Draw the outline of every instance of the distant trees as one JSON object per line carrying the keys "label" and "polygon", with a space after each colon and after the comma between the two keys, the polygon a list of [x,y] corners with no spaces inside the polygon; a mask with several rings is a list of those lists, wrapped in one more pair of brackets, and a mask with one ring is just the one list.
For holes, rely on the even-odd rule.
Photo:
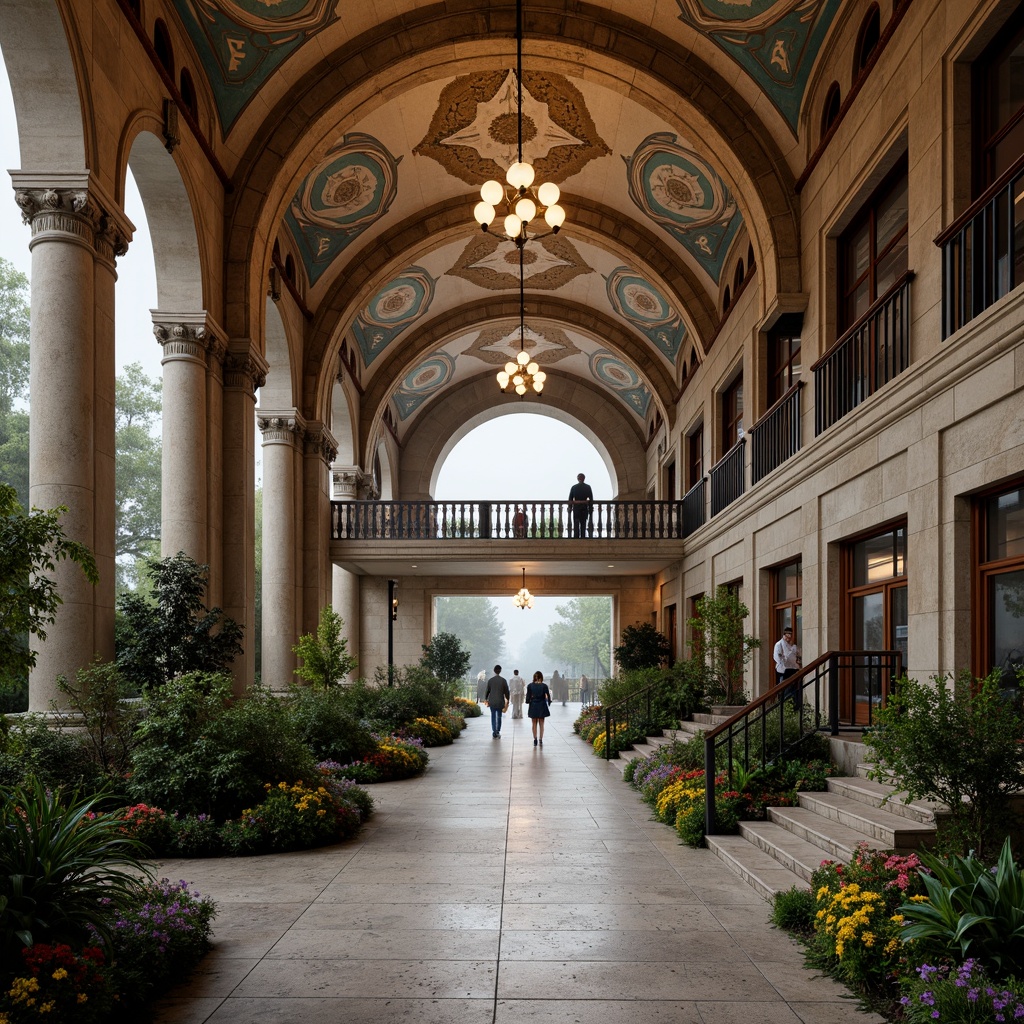
{"label": "distant trees", "polygon": [[481,671],[489,672],[505,653],[505,628],[498,618],[497,610],[492,601],[485,597],[465,596],[439,597],[436,604],[437,631],[454,634],[470,653],[470,673],[474,675]]}
{"label": "distant trees", "polygon": [[13,487],[17,501],[24,510],[29,510],[29,416],[27,410],[17,406],[28,400],[29,378],[29,310],[28,279],[9,262],[0,257],[0,481]]}
{"label": "distant trees", "polygon": [[550,625],[543,650],[545,655],[553,659],[560,666],[566,666],[572,675],[580,671],[604,678],[610,676],[611,626],[611,600],[607,597],[576,597],[564,605],[555,607],[563,621]]}

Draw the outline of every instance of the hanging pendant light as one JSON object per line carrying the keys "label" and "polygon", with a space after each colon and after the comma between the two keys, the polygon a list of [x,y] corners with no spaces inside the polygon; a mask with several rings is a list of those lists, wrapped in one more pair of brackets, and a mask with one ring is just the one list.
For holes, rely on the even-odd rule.
{"label": "hanging pendant light", "polygon": [[516,607],[522,610],[528,609],[532,609],[534,602],[534,597],[526,587],[525,576],[525,567],[522,568],[522,587],[513,598]]}
{"label": "hanging pendant light", "polygon": [[525,348],[524,260],[522,247],[519,251],[520,291],[520,350],[514,361],[510,360],[496,375],[500,390],[504,393],[511,386],[522,399],[530,390],[539,395],[543,390],[546,375],[535,360],[531,359]]}

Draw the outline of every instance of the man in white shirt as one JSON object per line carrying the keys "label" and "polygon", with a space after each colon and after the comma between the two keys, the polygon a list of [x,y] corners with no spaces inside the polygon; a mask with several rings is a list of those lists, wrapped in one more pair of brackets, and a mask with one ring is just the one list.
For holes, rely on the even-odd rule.
{"label": "man in white shirt", "polygon": [[[777,680],[777,685],[782,685],[784,681],[797,673],[802,665],[801,649],[793,642],[793,630],[791,626],[786,626],[783,631],[783,636],[776,644],[773,651]],[[797,687],[793,686],[783,695],[792,700],[794,710],[799,712],[801,705],[800,695]]]}

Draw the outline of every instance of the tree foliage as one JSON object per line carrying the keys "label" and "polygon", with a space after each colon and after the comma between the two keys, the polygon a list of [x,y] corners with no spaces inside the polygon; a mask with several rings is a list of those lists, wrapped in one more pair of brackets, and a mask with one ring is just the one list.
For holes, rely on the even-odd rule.
{"label": "tree foliage", "polygon": [[115,483],[115,551],[117,559],[117,590],[136,589],[135,566],[158,555],[161,530],[161,439],[153,433],[162,411],[161,382],[149,380],[138,362],[126,367],[115,383],[116,476]]}
{"label": "tree foliage", "polygon": [[422,645],[424,652],[420,664],[439,679],[448,684],[461,680],[468,672],[471,662],[471,652],[465,649],[457,636],[451,633],[438,632],[428,645]]}
{"label": "tree foliage", "polygon": [[146,560],[153,595],[149,598],[135,593],[123,593],[118,599],[119,618],[115,632],[116,662],[127,680],[141,688],[160,686],[179,675],[189,672],[221,672],[242,652],[242,626],[223,614],[219,606],[208,610],[204,603],[209,567],[199,564],[182,552],[162,560]]}
{"label": "tree foliage", "polygon": [[30,309],[27,278],[9,262],[0,257],[0,480],[14,487],[19,504],[26,510],[29,506],[29,414],[19,404],[28,400],[29,378],[29,325]]}
{"label": "tree foliage", "polygon": [[436,605],[436,620],[438,632],[454,634],[470,653],[470,672],[474,675],[480,671],[489,671],[505,654],[505,628],[499,619],[496,607],[489,598],[469,596],[438,597]]}
{"label": "tree foliage", "polygon": [[347,640],[342,634],[344,623],[341,617],[328,605],[322,609],[316,634],[302,635],[292,650],[302,661],[294,673],[315,687],[326,688],[333,686],[356,667],[358,661],[347,652]]}
{"label": "tree foliage", "polygon": [[744,668],[761,644],[758,638],[743,633],[743,621],[749,614],[747,607],[740,602],[737,593],[722,585],[714,596],[705,596],[699,599],[696,606],[696,616],[688,621],[688,628],[695,639],[687,670],[695,690],[704,694],[710,702],[731,705],[744,704],[747,700],[744,690]]}
{"label": "tree foliage", "polygon": [[611,644],[611,600],[606,597],[576,597],[564,605],[555,606],[562,621],[550,625],[543,653],[574,674],[582,671],[600,678],[609,676]]}
{"label": "tree foliage", "polygon": [[615,654],[619,669],[627,671],[659,667],[668,659],[671,649],[668,639],[650,623],[638,622],[624,628],[621,635],[621,644],[615,648]]}
{"label": "tree foliage", "polygon": [[57,562],[67,559],[79,565],[88,580],[94,584],[99,580],[93,555],[86,546],[65,536],[60,520],[67,509],[63,507],[26,513],[17,500],[14,488],[0,482],[0,680],[20,679],[36,664],[37,654],[25,640],[26,635],[45,642],[47,626],[55,622],[57,610],[62,601],[52,576]]}

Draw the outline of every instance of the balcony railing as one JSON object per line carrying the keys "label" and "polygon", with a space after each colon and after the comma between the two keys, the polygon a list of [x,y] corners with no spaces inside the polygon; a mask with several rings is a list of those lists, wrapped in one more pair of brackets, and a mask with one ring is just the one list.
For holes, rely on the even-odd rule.
{"label": "balcony railing", "polygon": [[741,438],[729,451],[709,472],[711,487],[711,516],[716,515],[744,494],[745,486],[745,438]]}
{"label": "balcony railing", "polygon": [[[417,501],[332,501],[331,536],[333,540],[554,540],[573,537],[576,525],[573,512],[567,502],[479,501],[449,502]],[[580,531],[584,538],[627,540],[682,539],[682,501],[645,501],[594,501],[589,515],[580,521]]]}
{"label": "balcony railing", "polygon": [[800,397],[804,382],[798,381],[753,425],[750,432],[752,449],[751,458],[751,468],[752,486],[801,449],[801,402]]}
{"label": "balcony railing", "polygon": [[682,537],[687,537],[704,525],[706,518],[706,478],[702,477],[682,498]]}
{"label": "balcony railing", "polygon": [[1024,281],[1024,156],[1022,156],[953,223],[935,241],[942,249],[943,278],[942,313],[942,335],[944,340]]}
{"label": "balcony railing", "polygon": [[915,275],[908,271],[840,338],[812,368],[815,379],[815,433],[820,434],[865,401],[884,385],[908,368],[910,361],[910,283]]}

